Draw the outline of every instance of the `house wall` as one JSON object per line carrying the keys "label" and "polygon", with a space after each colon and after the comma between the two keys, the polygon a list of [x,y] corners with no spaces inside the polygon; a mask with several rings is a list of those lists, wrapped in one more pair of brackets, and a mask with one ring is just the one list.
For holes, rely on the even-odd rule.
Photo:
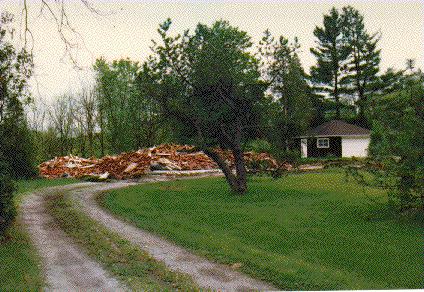
{"label": "house wall", "polygon": [[344,137],[342,139],[342,157],[353,157],[351,156],[360,157],[366,157],[368,153],[368,147],[370,142],[370,138],[366,137],[358,138],[359,137],[354,138]]}

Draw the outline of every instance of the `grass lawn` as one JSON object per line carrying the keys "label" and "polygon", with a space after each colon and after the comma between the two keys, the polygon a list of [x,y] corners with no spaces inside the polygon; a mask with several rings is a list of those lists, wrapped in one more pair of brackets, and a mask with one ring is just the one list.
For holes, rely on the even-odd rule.
{"label": "grass lawn", "polygon": [[[44,284],[40,269],[38,256],[31,244],[28,236],[21,226],[20,222],[15,222],[14,226],[8,232],[8,238],[5,242],[0,242],[0,291],[40,290]],[[49,180],[41,179],[36,179],[32,180],[22,180],[17,182],[18,191],[16,197],[17,204],[23,197],[28,191],[40,188],[67,184],[77,182],[76,180],[68,179]]]}
{"label": "grass lawn", "polygon": [[243,272],[272,283],[282,289],[373,289],[396,288],[423,288],[424,243],[422,221],[406,216],[395,216],[386,210],[383,203],[387,199],[382,191],[368,188],[365,194],[360,186],[352,182],[346,182],[342,172],[335,170],[321,173],[293,175],[276,180],[269,178],[250,178],[249,191],[244,197],[230,194],[223,178],[212,178],[147,184],[109,192],[101,198],[103,205],[114,213],[132,222],[141,228],[157,233],[199,254],[223,263],[231,264],[239,263]]}

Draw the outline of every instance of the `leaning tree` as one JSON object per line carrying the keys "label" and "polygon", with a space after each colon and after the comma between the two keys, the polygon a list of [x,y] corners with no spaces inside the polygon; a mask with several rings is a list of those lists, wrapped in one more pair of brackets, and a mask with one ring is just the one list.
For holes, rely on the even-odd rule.
{"label": "leaning tree", "polygon": [[[162,40],[161,44],[155,43],[153,47],[154,55],[150,62],[150,74],[151,82],[156,82],[156,88],[151,94],[155,94],[163,112],[171,121],[174,129],[178,132],[177,136],[183,141],[192,143],[213,159],[222,170],[232,190],[239,194],[243,194],[247,191],[245,162],[242,147],[245,140],[254,135],[260,114],[260,109],[264,96],[264,84],[260,79],[259,64],[257,59],[251,51],[253,44],[247,33],[229,25],[227,21],[217,21],[211,26],[198,24],[194,32],[186,31],[181,35],[171,36],[169,32],[171,22],[168,18],[158,29]],[[234,157],[235,165],[235,174],[229,163],[217,148],[230,151]]]}

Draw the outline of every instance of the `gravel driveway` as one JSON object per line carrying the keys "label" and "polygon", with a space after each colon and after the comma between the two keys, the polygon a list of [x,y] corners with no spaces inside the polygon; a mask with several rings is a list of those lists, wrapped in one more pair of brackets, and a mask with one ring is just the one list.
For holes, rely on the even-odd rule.
{"label": "gravel driveway", "polygon": [[42,266],[45,278],[49,289],[58,290],[83,290],[92,289],[105,291],[106,290],[123,290],[124,286],[111,276],[95,261],[86,255],[76,243],[60,229],[51,216],[47,212],[46,207],[49,197],[60,192],[68,191],[83,188],[90,188],[91,184],[83,183],[57,187],[47,188],[34,192],[26,197],[21,207],[21,212],[22,220],[28,231],[35,247],[41,257],[43,264]]}
{"label": "gravel driveway", "polygon": [[[156,235],[138,228],[112,215],[97,204],[95,197],[101,192],[117,188],[125,187],[136,183],[122,181],[111,183],[86,183],[50,188],[35,192],[28,196],[22,207],[23,220],[27,227],[34,243],[42,258],[44,270],[49,288],[64,290],[74,289],[119,290],[124,288],[117,280],[112,277],[97,263],[86,255],[55,223],[53,218],[49,216],[45,206],[50,195],[60,192],[67,192],[71,198],[80,202],[84,212],[92,218],[149,253],[155,259],[163,262],[172,270],[188,274],[200,287],[216,290],[242,291],[251,290],[277,290],[272,286],[243,274],[225,265],[215,263],[192,253]],[[174,178],[167,176],[145,177],[140,183],[171,180]]]}

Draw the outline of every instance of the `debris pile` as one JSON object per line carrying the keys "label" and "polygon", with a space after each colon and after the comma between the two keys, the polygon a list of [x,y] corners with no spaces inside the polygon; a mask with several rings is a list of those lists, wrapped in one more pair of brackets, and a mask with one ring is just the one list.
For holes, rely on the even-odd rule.
{"label": "debris pile", "polygon": [[[141,149],[137,151],[124,153],[116,156],[108,156],[98,159],[93,158],[89,159],[77,157],[72,155],[61,157],[57,157],[39,165],[40,176],[48,178],[71,177],[97,176],[103,180],[110,177],[118,179],[135,178],[154,171],[182,171],[209,170],[218,169],[217,164],[202,152],[195,152],[194,146],[165,144],[153,148]],[[269,154],[263,153],[245,152],[245,159],[247,163],[254,163],[259,161],[265,164],[269,168],[273,168],[277,167],[277,163]],[[234,167],[234,159],[230,151],[219,151],[219,153],[229,163],[231,167]]]}

